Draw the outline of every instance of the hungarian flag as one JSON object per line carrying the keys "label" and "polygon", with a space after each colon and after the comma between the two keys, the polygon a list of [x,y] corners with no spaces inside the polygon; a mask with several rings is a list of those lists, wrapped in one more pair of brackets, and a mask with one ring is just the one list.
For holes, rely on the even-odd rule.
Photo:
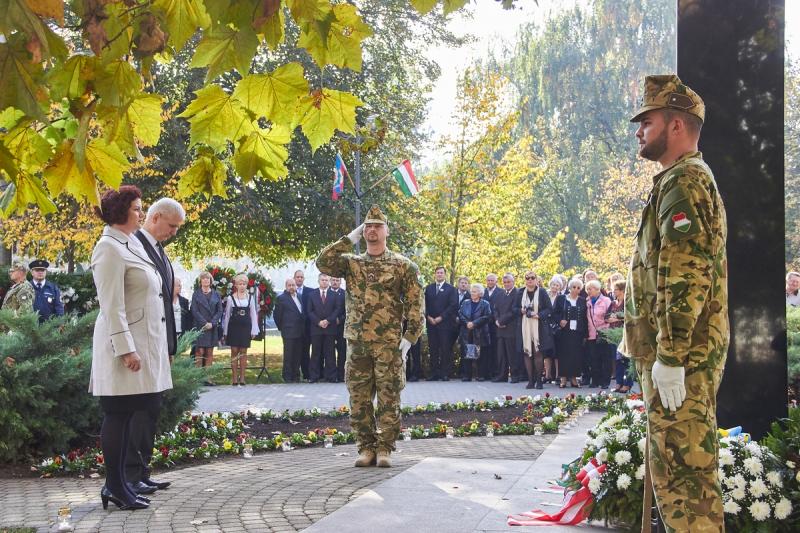
{"label": "hungarian flag", "polygon": [[343,160],[338,152],[335,159],[334,178],[332,189],[332,200],[338,200],[339,196],[343,194],[345,176],[350,177]]}
{"label": "hungarian flag", "polygon": [[414,196],[419,193],[419,187],[414,175],[409,161],[405,159],[397,168],[392,171],[392,175],[394,176],[405,196]]}

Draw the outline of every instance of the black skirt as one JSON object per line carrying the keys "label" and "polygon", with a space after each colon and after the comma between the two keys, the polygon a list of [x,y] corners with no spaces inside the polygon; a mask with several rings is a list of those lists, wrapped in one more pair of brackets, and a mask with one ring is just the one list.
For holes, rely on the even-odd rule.
{"label": "black skirt", "polygon": [[249,348],[251,341],[251,331],[252,325],[249,306],[245,307],[239,307],[234,304],[228,324],[227,337],[227,344],[232,347],[243,348]]}

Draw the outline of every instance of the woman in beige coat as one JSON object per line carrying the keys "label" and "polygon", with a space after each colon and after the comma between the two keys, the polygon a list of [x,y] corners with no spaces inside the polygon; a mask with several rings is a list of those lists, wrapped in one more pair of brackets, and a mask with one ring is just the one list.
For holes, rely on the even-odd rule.
{"label": "woman in beige coat", "polygon": [[161,279],[157,269],[133,234],[139,228],[142,217],[141,192],[135,186],[122,186],[119,191],[109,191],[103,197],[97,214],[107,224],[92,254],[91,266],[98,297],[100,310],[94,330],[92,366],[89,391],[99,398],[104,417],[101,436],[106,472],[106,485],[100,494],[105,509],[109,500],[122,509],[139,509],[147,507],[147,502],[132,491],[126,483],[124,468],[132,415],[137,410],[159,410],[162,391],[172,387],[168,353]]}

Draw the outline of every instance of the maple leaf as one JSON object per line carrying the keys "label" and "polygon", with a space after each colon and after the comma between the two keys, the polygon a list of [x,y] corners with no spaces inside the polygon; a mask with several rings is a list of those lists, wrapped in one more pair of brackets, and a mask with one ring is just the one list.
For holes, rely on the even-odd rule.
{"label": "maple leaf", "polygon": [[309,141],[313,152],[328,141],[337,129],[346,133],[354,133],[355,123],[355,108],[365,104],[355,96],[349,93],[328,89],[323,89],[314,91],[299,101],[297,109],[297,118],[304,134]]}
{"label": "maple leaf", "polygon": [[45,55],[49,55],[47,31],[47,26],[31,8],[25,0],[2,0],[0,3],[0,34],[2,34],[7,38],[19,32],[23,34],[18,36],[27,42],[27,38],[34,38],[39,41],[42,51]]}
{"label": "maple leaf", "polygon": [[110,63],[101,67],[95,76],[94,85],[97,92],[102,99],[104,104],[117,107],[122,107],[128,104],[142,91],[142,81],[140,76],[129,62],[122,60],[115,60]]}
{"label": "maple leaf", "polygon": [[275,180],[288,174],[288,170],[285,165],[288,155],[287,145],[291,139],[291,132],[287,126],[275,126],[270,130],[259,129],[255,122],[254,130],[242,143],[236,152],[234,163],[238,174],[247,181],[259,174],[265,178]]}
{"label": "maple leaf", "polygon": [[372,30],[365,24],[354,6],[349,4],[337,4],[332,11],[334,18],[331,22],[326,34],[321,33],[317,24],[305,24],[298,40],[298,46],[306,48],[319,66],[330,64],[348,68],[360,72],[362,63],[361,41],[373,34]]}
{"label": "maple leaf", "polygon": [[166,25],[170,38],[170,43],[179,51],[198,28],[205,29],[211,25],[211,20],[203,2],[199,0],[154,0],[152,9],[162,12],[166,21]]}
{"label": "maple leaf", "polygon": [[7,186],[0,198],[0,212],[7,217],[15,213],[23,214],[27,209],[30,204],[36,205],[42,214],[48,214],[56,212],[57,207],[49,197],[42,184],[41,180],[35,176],[25,173],[19,173]]}
{"label": "maple leaf", "polygon": [[198,44],[190,65],[191,68],[209,67],[205,79],[207,83],[224,73],[235,68],[243,76],[249,72],[251,63],[259,44],[257,35],[250,29],[238,30],[229,26],[225,26],[208,31]]}
{"label": "maple leaf", "polygon": [[78,97],[85,92],[87,81],[94,79],[94,58],[81,54],[70,57],[66,62],[57,64],[48,74],[47,78],[50,83],[50,92],[52,100],[59,100],[63,98],[73,99]]}
{"label": "maple leaf", "polygon": [[75,197],[84,197],[93,204],[98,204],[97,179],[114,188],[119,187],[124,173],[129,167],[129,163],[119,148],[114,144],[102,139],[92,139],[85,147],[86,164],[83,170],[79,169],[75,156],[72,139],[61,144],[49,167],[44,170],[44,175],[51,193],[56,196],[63,192],[67,192]]}
{"label": "maple leaf", "polygon": [[[261,0],[261,13],[254,18],[252,25],[253,29],[260,35],[262,35],[264,40],[271,50],[275,50],[284,40],[285,17],[283,10],[279,8],[281,4],[280,0]],[[277,8],[273,13],[272,8],[277,5]]]}
{"label": "maple leaf", "polygon": [[100,0],[104,5],[105,18],[101,19],[100,24],[104,31],[107,38],[105,43],[103,43],[99,57],[101,62],[105,63],[122,58],[130,53],[134,32],[132,13],[122,3],[116,2],[107,2],[104,0]]}
{"label": "maple leaf", "polygon": [[243,130],[243,123],[249,124],[246,114],[239,101],[223,91],[220,86],[211,84],[195,92],[197,98],[190,103],[180,117],[187,118],[190,124],[190,147],[202,142],[217,151],[224,149],[229,141],[234,141],[250,131]]}
{"label": "maple leaf", "polygon": [[137,146],[153,146],[157,143],[161,133],[161,126],[162,122],[161,111],[162,99],[159,95],[142,93],[123,109],[107,106],[98,106],[97,113],[99,122],[102,124],[105,136],[108,141],[116,143],[125,153],[131,156],[135,156],[139,153]]}
{"label": "maple leaf", "polygon": [[26,2],[33,12],[40,16],[55,19],[62,27],[64,24],[64,2],[61,0],[26,0]]}
{"label": "maple leaf", "polygon": [[1,111],[0,112],[0,128],[10,130],[26,115],[21,111],[12,107],[8,107]]}
{"label": "maple leaf", "polygon": [[287,0],[290,11],[294,19],[299,23],[303,21],[323,20],[330,14],[332,7],[329,0]]}
{"label": "maple leaf", "polygon": [[41,64],[31,62],[28,58],[28,53],[25,49],[22,40],[22,36],[17,33],[6,43],[0,44],[0,94],[0,110],[10,106],[18,109],[33,117],[45,119],[42,103],[48,100],[47,94],[41,82],[42,74]]}
{"label": "maple leaf", "polygon": [[426,14],[430,12],[437,4],[438,0],[411,0],[412,6],[421,14]]}
{"label": "maple leaf", "polygon": [[468,0],[443,0],[443,11],[444,15],[447,15],[462,8],[466,4]]}
{"label": "maple leaf", "polygon": [[304,95],[308,94],[308,83],[305,78],[302,65],[298,63],[289,63],[268,74],[255,74],[244,77],[237,85],[233,93],[234,97],[257,118],[264,117],[275,123],[290,123],[292,118],[297,99]]}
{"label": "maple leaf", "polygon": [[24,120],[9,130],[2,140],[4,144],[14,157],[22,170],[27,170],[33,172],[46,165],[52,155],[53,151],[49,142],[32,127],[32,120]]}
{"label": "maple leaf", "polygon": [[225,182],[227,175],[226,169],[224,165],[217,157],[212,154],[205,153],[196,158],[194,162],[184,171],[178,182],[178,196],[185,198],[189,197],[197,193],[201,193],[209,198],[214,195],[227,198],[225,186]]}
{"label": "maple leaf", "polygon": [[118,188],[122,181],[124,172],[126,172],[130,166],[126,158],[118,146],[103,139],[94,139],[86,145],[86,160],[91,172],[93,172],[100,181],[113,188]]}

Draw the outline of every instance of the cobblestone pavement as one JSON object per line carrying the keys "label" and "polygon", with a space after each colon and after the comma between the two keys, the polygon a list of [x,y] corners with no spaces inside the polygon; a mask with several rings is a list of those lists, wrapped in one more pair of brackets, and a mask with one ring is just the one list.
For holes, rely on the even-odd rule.
{"label": "cobblestone pavement", "polygon": [[391,469],[354,468],[352,464],[357,453],[354,445],[336,446],[332,449],[316,448],[262,454],[251,459],[231,458],[193,467],[157,473],[156,479],[172,481],[171,487],[154,495],[149,509],[136,511],[120,511],[111,504],[108,511],[102,510],[99,495],[103,480],[71,478],[4,480],[0,484],[0,527],[36,527],[40,531],[51,531],[59,508],[66,505],[71,507],[76,531],[129,532],[246,532],[299,531],[348,503],[373,486],[394,476],[429,456],[480,459],[535,460],[553,439],[554,435],[534,436],[479,437],[398,442],[398,451],[393,456],[395,466]]}
{"label": "cobblestone pavement", "polygon": [[[278,412],[285,410],[319,408],[328,410],[349,404],[349,397],[344,383],[302,383],[300,384],[274,384],[248,385],[244,387],[228,386],[209,387],[204,389],[195,409],[199,412],[237,412],[249,409],[271,409]],[[416,382],[408,383],[402,393],[401,402],[403,406],[413,406],[430,402],[453,402],[462,401],[468,398],[474,400],[489,400],[507,395],[519,396],[529,394],[533,396],[547,392],[556,396],[563,396],[571,393],[582,394],[599,393],[599,388],[560,388],[553,384],[546,384],[542,390],[526,389],[524,383],[463,382],[459,381],[442,382]],[[638,392],[638,386],[634,390]]]}

